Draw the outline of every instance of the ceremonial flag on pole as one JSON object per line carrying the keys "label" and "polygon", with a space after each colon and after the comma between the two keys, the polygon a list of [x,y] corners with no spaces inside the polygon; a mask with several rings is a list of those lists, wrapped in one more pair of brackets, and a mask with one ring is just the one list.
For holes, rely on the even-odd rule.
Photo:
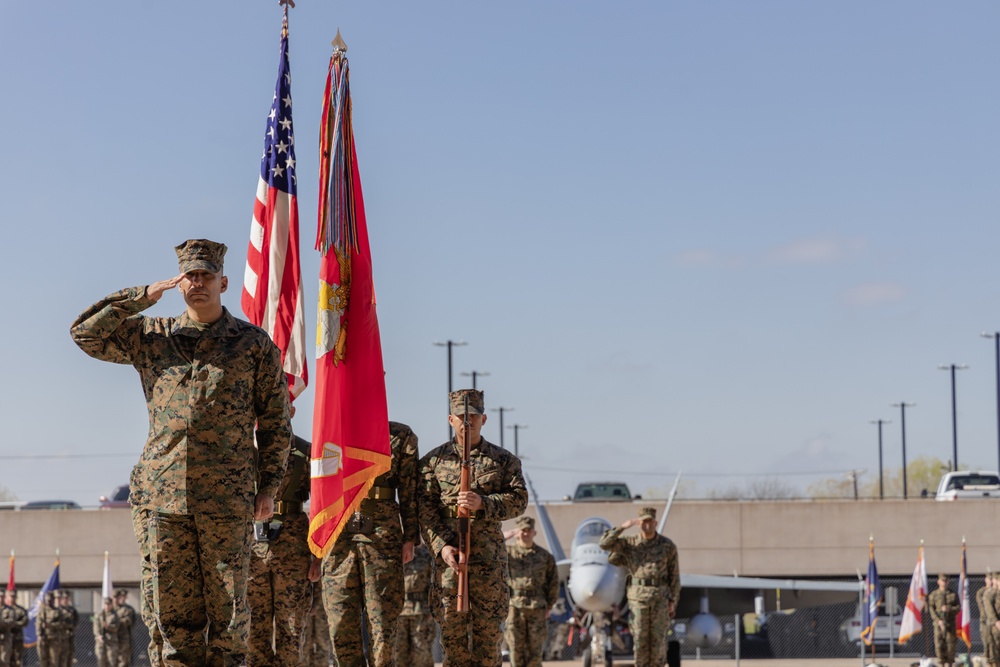
{"label": "ceremonial flag on pole", "polygon": [[882,592],[879,580],[874,553],[874,542],[870,539],[870,549],[869,562],[864,599],[864,605],[862,609],[862,626],[861,637],[865,644],[870,646],[875,642],[875,628],[882,596]]}
{"label": "ceremonial flag on pole", "polygon": [[969,584],[967,575],[966,548],[965,540],[963,538],[961,567],[958,596],[960,601],[960,606],[959,613],[956,619],[956,635],[966,643],[967,648],[971,648],[971,608],[969,594]]}
{"label": "ceremonial flag on pole", "polygon": [[353,133],[347,50],[338,31],[329,67],[323,103],[320,143],[320,175],[317,247],[321,255],[316,358],[315,402],[311,459],[311,518],[308,544],[318,558],[327,553],[342,530],[346,519],[357,509],[378,475],[390,470],[390,445],[384,376],[368,235]]}
{"label": "ceremonial flag on pole", "polygon": [[109,553],[106,551],[104,555],[104,567],[102,583],[102,598],[113,597],[113,586],[111,578]]}
{"label": "ceremonial flag on pole", "polygon": [[28,612],[28,623],[24,630],[24,643],[25,647],[31,647],[35,645],[38,639],[36,625],[36,620],[40,613],[42,604],[48,592],[56,590],[60,588],[59,570],[60,564],[58,556],[57,557],[54,568],[35,600]]}
{"label": "ceremonial flag on pole", "polygon": [[278,75],[274,97],[267,123],[249,243],[242,296],[242,308],[250,322],[265,329],[280,350],[292,400],[303,391],[308,382],[305,354],[305,327],[300,262],[299,227],[288,49],[288,25],[286,4],[281,36]]}
{"label": "ceremonial flag on pole", "polygon": [[904,644],[913,636],[922,631],[922,613],[928,591],[928,587],[923,546],[920,546],[918,560],[911,579],[908,596],[901,620],[900,633],[898,644]]}
{"label": "ceremonial flag on pole", "polygon": [[7,590],[12,591],[15,589],[15,557],[14,550],[11,550],[9,565],[9,573],[7,586]]}

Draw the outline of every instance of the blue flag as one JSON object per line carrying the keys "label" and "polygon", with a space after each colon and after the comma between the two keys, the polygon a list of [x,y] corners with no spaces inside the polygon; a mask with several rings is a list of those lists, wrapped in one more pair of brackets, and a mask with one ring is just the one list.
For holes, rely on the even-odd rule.
{"label": "blue flag", "polygon": [[24,643],[25,647],[33,647],[37,642],[37,637],[36,620],[40,613],[43,601],[48,592],[56,590],[60,588],[59,570],[59,561],[57,558],[54,569],[45,583],[28,612],[28,624],[24,629]]}
{"label": "blue flag", "polygon": [[869,562],[862,614],[862,628],[861,637],[865,644],[871,646],[875,640],[875,627],[882,598],[882,592],[879,581],[874,554],[874,544],[870,541],[870,551]]}

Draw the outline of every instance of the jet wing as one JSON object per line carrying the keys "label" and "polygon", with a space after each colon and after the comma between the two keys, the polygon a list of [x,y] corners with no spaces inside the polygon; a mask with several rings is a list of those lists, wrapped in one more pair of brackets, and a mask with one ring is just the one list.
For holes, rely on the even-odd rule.
{"label": "jet wing", "polygon": [[687,574],[681,573],[682,590],[676,614],[680,618],[693,616],[701,611],[701,598],[707,595],[710,602],[710,612],[718,617],[755,611],[754,601],[757,596],[763,596],[766,610],[778,609],[778,599],[782,610],[857,601],[859,592],[859,581],[847,582],[796,579],[777,579],[749,577]]}

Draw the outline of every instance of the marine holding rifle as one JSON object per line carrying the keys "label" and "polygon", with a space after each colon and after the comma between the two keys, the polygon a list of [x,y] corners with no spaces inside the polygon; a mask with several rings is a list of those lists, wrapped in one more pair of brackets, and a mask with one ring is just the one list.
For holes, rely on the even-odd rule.
{"label": "marine holding rifle", "polygon": [[[526,508],[528,495],[519,459],[509,452],[486,441],[480,434],[486,420],[483,391],[461,390],[450,394],[450,423],[456,434],[453,439],[428,453],[420,461],[419,512],[424,538],[436,559],[435,585],[438,593],[435,615],[440,625],[445,667],[501,667],[501,624],[508,612],[507,555],[500,522],[520,516]],[[467,509],[471,515],[468,562],[459,553],[459,508]],[[459,571],[467,567],[468,611],[459,611],[456,607],[459,590]],[[468,442],[469,491],[461,491],[463,446]]]}

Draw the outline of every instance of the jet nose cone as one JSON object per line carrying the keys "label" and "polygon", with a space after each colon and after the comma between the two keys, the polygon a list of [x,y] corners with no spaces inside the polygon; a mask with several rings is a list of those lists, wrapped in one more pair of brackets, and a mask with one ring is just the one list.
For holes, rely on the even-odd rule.
{"label": "jet nose cone", "polygon": [[613,587],[607,579],[607,566],[587,566],[577,568],[572,572],[571,581],[571,593],[577,605],[587,611],[607,611],[615,604]]}

